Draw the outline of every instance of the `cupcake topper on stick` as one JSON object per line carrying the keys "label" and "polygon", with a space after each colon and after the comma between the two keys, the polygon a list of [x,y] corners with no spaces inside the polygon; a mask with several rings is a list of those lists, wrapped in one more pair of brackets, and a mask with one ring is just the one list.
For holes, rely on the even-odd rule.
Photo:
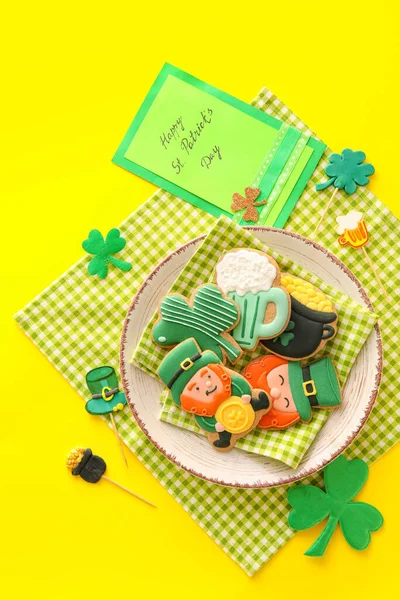
{"label": "cupcake topper on stick", "polygon": [[369,176],[373,174],[375,170],[373,166],[368,163],[364,163],[366,156],[364,152],[360,151],[353,151],[349,149],[344,149],[341,154],[332,153],[329,159],[329,165],[325,168],[325,172],[329,179],[328,181],[316,185],[316,190],[321,191],[332,185],[335,187],[334,191],[324,210],[315,230],[314,236],[317,234],[327,213],[331,206],[339,189],[343,189],[348,194],[353,194],[356,190],[358,185],[367,185],[370,181]]}
{"label": "cupcake topper on stick", "polygon": [[119,435],[114,417],[114,413],[123,409],[127,403],[125,395],[119,388],[118,381],[114,368],[109,366],[102,366],[90,370],[86,375],[86,384],[92,396],[86,403],[85,407],[88,413],[94,415],[102,415],[109,414],[111,419],[112,426],[119,445],[120,451],[126,466],[128,468],[127,460],[123,448],[123,444]]}
{"label": "cupcake topper on stick", "polygon": [[383,285],[376,269],[366,250],[365,246],[369,239],[367,228],[362,213],[352,209],[347,215],[339,216],[336,220],[338,224],[337,231],[339,235],[338,241],[341,246],[351,245],[350,246],[356,249],[361,248],[368,263],[376,278],[380,288],[386,299],[388,295]]}
{"label": "cupcake topper on stick", "polygon": [[77,476],[79,475],[84,481],[91,483],[98,483],[100,479],[104,479],[115,485],[138,499],[155,508],[155,506],[147,500],[136,494],[130,490],[106,476],[104,474],[106,470],[106,463],[101,457],[93,454],[90,448],[76,447],[70,451],[67,457],[66,466],[72,471],[72,475]]}

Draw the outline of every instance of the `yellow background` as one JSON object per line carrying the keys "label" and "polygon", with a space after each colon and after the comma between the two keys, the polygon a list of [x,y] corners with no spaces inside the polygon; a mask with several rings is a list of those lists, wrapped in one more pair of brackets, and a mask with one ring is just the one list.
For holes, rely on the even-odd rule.
{"label": "yellow background", "polygon": [[[15,2],[2,9],[1,26],[1,260],[1,357],[0,596],[5,599],[164,598],[180,599],[261,597],[298,598],[398,598],[399,482],[400,443],[372,467],[370,479],[359,498],[380,507],[386,524],[363,554],[351,550],[337,531],[323,560],[304,558],[303,553],[318,535],[318,528],[299,534],[250,580],[194,522],[133,455],[129,455],[129,470],[124,469],[112,431],[83,410],[82,400],[17,327],[11,316],[82,255],[81,242],[92,227],[107,232],[153,192],[153,186],[111,164],[111,157],[165,60],[248,102],[266,84],[333,148],[363,149],[377,170],[370,187],[399,216],[398,47],[398,22],[395,2],[258,2],[134,2],[73,2]],[[155,511],[105,482],[93,487],[70,475],[63,466],[66,452],[76,444],[89,445],[108,460],[108,474],[155,502],[159,508]]]}

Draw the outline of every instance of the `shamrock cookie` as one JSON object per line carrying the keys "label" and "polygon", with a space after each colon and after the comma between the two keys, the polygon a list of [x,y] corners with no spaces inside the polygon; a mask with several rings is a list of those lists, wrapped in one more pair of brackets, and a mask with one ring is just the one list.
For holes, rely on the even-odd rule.
{"label": "shamrock cookie", "polygon": [[275,338],[261,342],[265,347],[276,355],[292,360],[298,360],[311,357],[325,346],[326,342],[336,335],[338,318],[335,308],[329,298],[312,284],[301,279],[287,274],[281,274],[281,285],[285,287],[291,296],[291,312],[290,319],[285,331]]}
{"label": "shamrock cookie", "polygon": [[192,413],[198,425],[207,432],[208,440],[217,451],[228,451],[234,446],[237,440],[256,427],[262,417],[268,413],[270,402],[265,391],[254,389],[244,377],[225,367],[215,353],[208,350],[203,353],[194,339],[188,339],[171,350],[163,360],[158,370],[158,375],[170,390],[175,403],[185,411]]}
{"label": "shamrock cookie", "polygon": [[253,350],[260,339],[274,338],[286,329],[290,315],[290,296],[288,292],[280,283],[280,272],[277,263],[266,254],[255,250],[245,249],[234,249],[223,255],[216,267],[216,283],[238,306],[240,310],[240,318],[232,333],[239,346],[246,350]]}
{"label": "shamrock cookie", "polygon": [[242,350],[233,338],[228,332],[235,326],[239,318],[239,311],[237,305],[230,299],[226,297],[216,285],[206,284],[196,290],[189,301],[179,295],[168,295],[162,300],[159,310],[159,318],[153,329],[153,340],[162,347],[171,347],[182,342],[187,339],[194,338],[202,351],[209,350],[215,353],[221,361],[226,355],[231,363],[235,363],[242,354]]}
{"label": "shamrock cookie", "polygon": [[330,358],[326,356],[314,362],[302,367],[299,362],[289,361],[273,355],[268,355],[251,362],[242,373],[252,386],[264,390],[272,401],[272,409],[260,420],[258,427],[272,429],[284,429],[299,421],[308,422],[312,419],[312,408],[333,408],[341,404],[341,393],[336,371]]}

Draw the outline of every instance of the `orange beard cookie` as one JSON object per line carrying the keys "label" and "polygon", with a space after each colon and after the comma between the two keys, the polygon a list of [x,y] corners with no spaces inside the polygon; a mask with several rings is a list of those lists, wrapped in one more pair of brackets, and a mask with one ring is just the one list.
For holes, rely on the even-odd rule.
{"label": "orange beard cookie", "polygon": [[160,378],[170,390],[173,400],[179,407],[193,415],[197,423],[206,433],[213,448],[219,451],[228,451],[233,447],[238,439],[244,436],[256,427],[263,416],[267,414],[270,407],[270,401],[266,391],[254,389],[243,376],[225,367],[215,353],[208,350],[202,352],[194,339],[188,339],[172,349],[162,361],[157,372]]}
{"label": "orange beard cookie", "polygon": [[299,362],[289,361],[273,355],[268,355],[251,362],[244,370],[243,374],[251,386],[264,390],[270,399],[272,406],[270,411],[259,421],[259,427],[268,429],[284,429],[299,421],[308,422],[312,419],[312,408],[333,408],[341,404],[341,392],[336,372],[330,358],[326,356],[305,366],[301,366]]}

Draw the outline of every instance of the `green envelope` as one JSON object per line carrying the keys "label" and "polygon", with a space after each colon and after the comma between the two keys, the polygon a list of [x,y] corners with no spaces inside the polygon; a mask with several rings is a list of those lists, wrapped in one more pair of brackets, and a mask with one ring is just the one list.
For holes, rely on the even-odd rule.
{"label": "green envelope", "polygon": [[[232,197],[235,192],[242,194],[247,186],[260,188],[261,192],[259,199],[267,202],[257,208],[259,224],[283,227],[306,184],[322,156],[325,145],[307,134],[221,91],[166,63],[161,71],[138,112],[114,157],[113,162],[165,189],[215,216],[233,216]],[[244,209],[235,213],[235,220],[243,224]]]}

